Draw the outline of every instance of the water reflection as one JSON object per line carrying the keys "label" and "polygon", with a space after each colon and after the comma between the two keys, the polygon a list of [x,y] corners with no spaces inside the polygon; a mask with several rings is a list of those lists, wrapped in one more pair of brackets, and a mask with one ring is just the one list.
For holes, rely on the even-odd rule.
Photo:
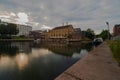
{"label": "water reflection", "polygon": [[27,55],[23,53],[20,53],[15,56],[15,60],[19,69],[21,70],[25,68],[24,67],[28,65],[28,56]]}
{"label": "water reflection", "polygon": [[78,60],[87,54],[92,48],[91,44],[89,43],[83,43],[65,44],[47,43],[40,43],[22,42],[12,42],[10,43],[0,43],[0,80],[52,80],[66,69]]}
{"label": "water reflection", "polygon": [[39,48],[37,49],[42,48],[47,49],[51,51],[56,54],[63,55],[63,56],[72,57],[73,54],[75,53],[80,54],[81,50],[83,50],[83,49],[87,52],[88,52],[93,48],[92,43],[82,43],[78,42],[80,43],[77,42],[75,43],[65,44],[51,43],[43,43],[45,44],[41,43],[36,43],[38,44],[34,43],[33,46],[33,48],[37,48],[35,49]]}
{"label": "water reflection", "polygon": [[16,46],[11,46],[11,43],[7,43],[3,42],[4,43],[0,43],[0,54],[8,54],[13,55],[17,53],[18,51],[18,47]]}

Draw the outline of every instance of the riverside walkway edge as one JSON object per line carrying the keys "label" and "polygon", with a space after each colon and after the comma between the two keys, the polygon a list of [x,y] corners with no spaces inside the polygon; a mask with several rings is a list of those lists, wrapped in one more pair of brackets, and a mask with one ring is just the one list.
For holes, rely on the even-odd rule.
{"label": "riverside walkway edge", "polygon": [[120,66],[119,68],[118,64],[114,58],[113,59],[112,53],[106,42],[103,43],[99,46],[90,52],[83,58],[77,62],[72,66],[56,78],[55,80],[120,80]]}

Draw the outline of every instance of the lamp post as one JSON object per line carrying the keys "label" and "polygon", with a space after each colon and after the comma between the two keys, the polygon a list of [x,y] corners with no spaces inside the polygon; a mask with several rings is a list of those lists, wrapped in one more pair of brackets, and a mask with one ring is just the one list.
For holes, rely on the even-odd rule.
{"label": "lamp post", "polygon": [[109,30],[109,22],[106,22],[106,23],[108,27],[108,41],[110,37]]}

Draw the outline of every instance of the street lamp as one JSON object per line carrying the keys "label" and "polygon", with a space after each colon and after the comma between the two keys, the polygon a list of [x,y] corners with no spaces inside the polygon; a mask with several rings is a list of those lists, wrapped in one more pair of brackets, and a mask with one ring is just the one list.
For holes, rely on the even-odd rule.
{"label": "street lamp", "polygon": [[108,41],[110,37],[109,30],[109,22],[106,22],[106,23],[108,27]]}

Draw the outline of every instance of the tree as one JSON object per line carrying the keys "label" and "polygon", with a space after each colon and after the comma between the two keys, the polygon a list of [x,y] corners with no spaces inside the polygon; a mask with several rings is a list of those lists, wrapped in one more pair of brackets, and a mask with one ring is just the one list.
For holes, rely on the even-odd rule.
{"label": "tree", "polygon": [[94,30],[93,30],[89,28],[88,28],[86,32],[85,33],[85,37],[86,37],[93,40],[95,36]]}
{"label": "tree", "polygon": [[7,25],[5,24],[0,24],[0,36],[3,38],[9,38],[7,37],[11,38],[12,35],[16,35],[19,31],[18,32],[17,25],[16,24],[8,23]]}
{"label": "tree", "polygon": [[[108,39],[108,36],[111,36],[111,35],[108,30],[102,30],[102,31],[99,35],[99,37],[102,37],[103,39],[104,40]],[[110,35],[108,35],[108,34],[109,34]]]}

